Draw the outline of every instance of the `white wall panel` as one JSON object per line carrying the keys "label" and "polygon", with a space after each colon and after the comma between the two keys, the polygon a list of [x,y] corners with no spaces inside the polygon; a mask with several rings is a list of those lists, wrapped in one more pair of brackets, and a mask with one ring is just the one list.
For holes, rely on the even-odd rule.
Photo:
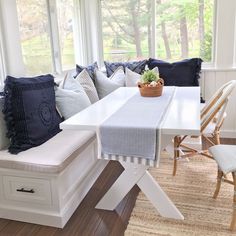
{"label": "white wall panel", "polygon": [[[210,100],[209,99],[220,86],[227,82],[231,80],[236,79],[236,71],[234,70],[227,70],[223,71],[203,71],[201,76],[203,80],[201,81],[201,85],[202,95],[206,100]],[[227,107],[227,115],[226,119],[222,128],[222,137],[232,137],[236,138],[236,88],[231,97]]]}

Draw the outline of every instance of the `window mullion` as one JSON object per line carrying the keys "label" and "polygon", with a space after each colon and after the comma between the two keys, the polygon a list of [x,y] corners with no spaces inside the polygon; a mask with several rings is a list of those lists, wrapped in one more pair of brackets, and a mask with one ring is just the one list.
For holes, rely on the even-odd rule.
{"label": "window mullion", "polygon": [[102,24],[102,13],[101,4],[101,0],[97,0],[97,19],[98,17],[97,23],[98,21],[97,26],[98,30],[97,31],[97,37],[98,43],[97,41],[98,47],[98,57],[97,59],[100,67],[101,65],[102,67],[104,59],[103,54],[104,56],[103,51],[103,35],[102,31],[103,33]]}
{"label": "window mullion", "polygon": [[82,32],[82,19],[80,9],[81,11],[81,1],[79,0],[74,0],[74,6],[73,29],[74,44],[75,56],[75,60],[76,64],[84,65],[85,63],[85,57],[86,59],[85,53]]}
{"label": "window mullion", "polygon": [[150,57],[151,57],[155,58],[156,56],[156,0],[152,0],[151,3],[151,16],[152,22],[151,39],[151,48]]}
{"label": "window mullion", "polygon": [[3,47],[3,41],[2,34],[3,36],[2,31],[2,27],[0,24],[0,84],[3,84],[3,82],[6,76],[6,71],[5,60],[4,56],[5,58],[5,53]]}
{"label": "window mullion", "polygon": [[60,74],[62,71],[61,53],[60,46],[59,33],[58,26],[56,4],[56,0],[47,0],[48,19],[49,23],[49,32],[51,44],[52,56],[53,65],[54,73],[56,73]]}

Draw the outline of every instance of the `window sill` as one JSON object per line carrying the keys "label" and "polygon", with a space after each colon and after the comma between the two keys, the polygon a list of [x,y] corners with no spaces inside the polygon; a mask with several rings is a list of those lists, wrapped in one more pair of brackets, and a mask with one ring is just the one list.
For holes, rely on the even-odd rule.
{"label": "window sill", "polygon": [[208,66],[204,66],[203,64],[202,69],[202,71],[205,72],[223,72],[232,71],[236,71],[236,67],[220,67]]}

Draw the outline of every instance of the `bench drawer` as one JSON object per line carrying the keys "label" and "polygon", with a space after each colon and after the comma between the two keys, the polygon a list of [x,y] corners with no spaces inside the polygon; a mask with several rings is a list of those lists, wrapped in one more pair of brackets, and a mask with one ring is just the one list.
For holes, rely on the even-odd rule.
{"label": "bench drawer", "polygon": [[6,199],[7,200],[11,200],[21,202],[37,203],[40,204],[51,205],[52,203],[50,181],[46,180],[47,179],[28,178],[13,176],[3,176],[3,181],[4,195]]}

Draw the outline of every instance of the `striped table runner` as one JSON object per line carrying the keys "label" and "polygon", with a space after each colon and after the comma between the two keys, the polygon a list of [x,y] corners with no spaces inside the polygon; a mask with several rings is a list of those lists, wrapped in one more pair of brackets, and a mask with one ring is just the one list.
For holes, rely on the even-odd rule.
{"label": "striped table runner", "polygon": [[98,136],[98,143],[99,157],[100,159],[125,161],[152,166],[156,166],[159,160],[161,145],[161,126],[168,108],[172,100],[175,91],[175,87],[169,87],[164,90],[162,97],[141,97],[138,90],[136,94],[129,99],[124,105],[106,120],[103,123],[99,128],[97,136]]}

